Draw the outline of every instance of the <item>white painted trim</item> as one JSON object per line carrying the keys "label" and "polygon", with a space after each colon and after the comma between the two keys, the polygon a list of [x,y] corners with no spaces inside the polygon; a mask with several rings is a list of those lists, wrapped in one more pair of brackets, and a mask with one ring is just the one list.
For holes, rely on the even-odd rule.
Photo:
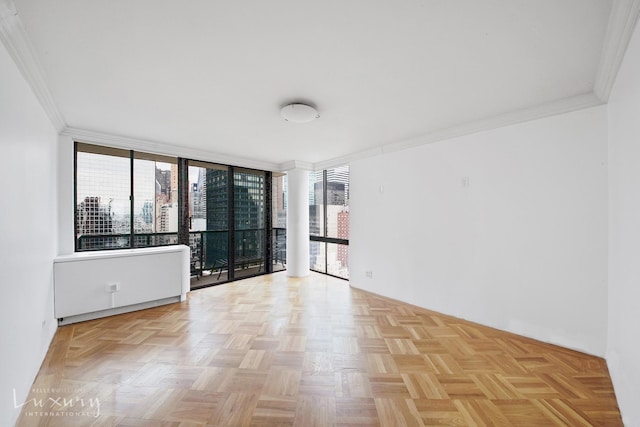
{"label": "white painted trim", "polygon": [[352,161],[376,156],[384,153],[383,146],[377,147],[367,150],[355,153],[350,154],[336,158],[323,161],[315,163],[313,170],[322,170],[345,165],[350,163]]}
{"label": "white painted trim", "polygon": [[21,73],[33,91],[55,129],[59,132],[66,126],[64,118],[56,104],[47,84],[43,69],[36,56],[12,0],[0,0],[0,40],[7,50]]}
{"label": "white painted trim", "polygon": [[610,15],[598,69],[594,86],[594,92],[602,102],[606,103],[609,97],[635,27],[637,23],[640,12],[640,0],[614,0]]}
{"label": "white painted trim", "polygon": [[243,167],[248,168],[271,171],[280,171],[280,164],[222,154],[205,150],[201,150],[163,142],[146,140],[69,127],[66,127],[61,133],[61,135],[67,136],[77,141],[104,145],[116,148],[131,149],[156,154],[175,156],[197,160]]}
{"label": "white painted trim", "polygon": [[55,128],[62,134],[83,141],[103,144],[121,148],[145,150],[151,152],[272,171],[283,171],[299,168],[311,170],[320,170],[348,163],[355,160],[473,133],[598,105],[607,101],[640,13],[640,0],[614,0],[593,93],[565,99],[529,109],[512,112],[436,131],[414,138],[395,142],[371,149],[319,162],[314,164],[296,160],[292,160],[280,164],[233,156],[166,143],[144,140],[68,127],[48,88],[43,70],[29,41],[12,0],[0,0],[0,39],[7,49],[22,74],[31,87]]}
{"label": "white painted trim", "polygon": [[581,95],[563,99],[538,106],[511,112],[466,123],[432,132],[418,137],[407,139],[384,145],[380,147],[320,162],[314,164],[314,171],[347,164],[352,161],[427,144],[488,130],[494,129],[551,116],[593,107],[604,103],[592,93]]}
{"label": "white painted trim", "polygon": [[104,250],[81,252],[75,252],[70,254],[60,255],[54,258],[54,263],[81,262],[88,260],[93,260],[115,258],[142,256],[156,255],[159,254],[184,252],[189,250],[188,246],[182,245],[171,245],[167,246],[147,247],[142,248],[124,249]]}
{"label": "white painted trim", "polygon": [[291,170],[295,169],[314,170],[314,165],[311,163],[306,162],[297,160],[292,160],[280,164],[280,171],[283,171],[282,172]]}
{"label": "white painted trim", "polygon": [[120,314],[132,312],[174,303],[178,303],[181,301],[185,301],[179,296],[174,296],[161,299],[122,307],[118,307],[94,312],[75,315],[65,317],[58,320],[58,325],[62,326],[85,321],[97,319]]}

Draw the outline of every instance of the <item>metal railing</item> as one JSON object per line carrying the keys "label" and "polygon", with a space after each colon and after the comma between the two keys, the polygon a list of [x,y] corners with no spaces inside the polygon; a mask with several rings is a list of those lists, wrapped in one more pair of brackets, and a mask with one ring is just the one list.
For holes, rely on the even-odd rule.
{"label": "metal railing", "polygon": [[[204,271],[208,270],[212,272],[215,268],[228,270],[229,246],[228,231],[203,231],[189,231],[189,245],[191,252],[191,274],[198,276]],[[128,233],[82,235],[78,237],[76,251],[110,250],[172,245],[178,244],[178,235],[174,232],[164,232],[160,233],[133,233],[133,245],[131,245],[132,234]],[[246,268],[253,265],[264,265],[266,261],[265,241],[264,237],[265,229],[235,230],[235,248],[234,257],[236,261],[234,268]],[[272,264],[281,266],[278,270],[284,269],[286,262],[286,228],[273,228],[271,233],[272,255]]]}
{"label": "metal railing", "polygon": [[[228,231],[191,231],[189,235],[189,245],[191,249],[191,274],[197,276],[208,270],[212,273],[217,269],[219,273],[230,268],[228,264],[229,253],[228,246],[229,242]],[[259,266],[267,263],[264,237],[265,229],[235,230],[235,248],[234,257],[236,261],[233,269],[245,269],[252,266]],[[280,264],[280,270],[285,269],[286,259],[286,228],[273,228],[271,238],[273,254],[272,259],[272,265]]]}
{"label": "metal railing", "polygon": [[106,250],[147,247],[174,245],[178,243],[178,237],[176,232],[163,232],[159,233],[133,233],[133,246],[131,243],[131,233],[119,233],[80,235],[77,239],[76,245],[76,251],[85,251]]}

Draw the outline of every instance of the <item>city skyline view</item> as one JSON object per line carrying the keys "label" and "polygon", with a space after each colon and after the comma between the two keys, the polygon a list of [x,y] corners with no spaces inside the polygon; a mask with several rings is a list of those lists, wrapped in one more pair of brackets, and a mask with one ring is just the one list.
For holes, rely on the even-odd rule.
{"label": "city skyline view", "polygon": [[[82,145],[84,150],[77,150],[76,213],[77,250],[91,250],[162,245],[178,243],[178,172],[177,160],[141,153],[133,153],[133,170],[129,151]],[[234,227],[236,231],[234,252],[237,260],[259,260],[265,256],[266,172],[234,169],[233,182],[229,183],[229,167],[197,161],[188,161],[187,183],[189,244],[192,248],[192,255],[200,259],[199,269],[213,268],[226,262],[229,249],[229,209],[233,209]],[[309,255],[311,269],[348,279],[349,199],[349,167],[345,166],[321,171],[309,172],[309,235],[332,239],[338,242],[311,241]],[[272,235],[272,254],[284,265],[286,249],[287,174],[272,173],[271,183],[271,228],[286,231]],[[229,205],[229,184],[234,186],[234,206]]]}

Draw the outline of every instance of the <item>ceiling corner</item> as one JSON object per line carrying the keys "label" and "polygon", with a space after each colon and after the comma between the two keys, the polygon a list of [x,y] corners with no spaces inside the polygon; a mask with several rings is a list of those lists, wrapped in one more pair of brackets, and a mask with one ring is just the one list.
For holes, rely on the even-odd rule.
{"label": "ceiling corner", "polygon": [[620,67],[636,25],[640,14],[640,0],[614,0],[603,45],[600,61],[594,86],[594,93],[601,101],[606,103],[608,100]]}

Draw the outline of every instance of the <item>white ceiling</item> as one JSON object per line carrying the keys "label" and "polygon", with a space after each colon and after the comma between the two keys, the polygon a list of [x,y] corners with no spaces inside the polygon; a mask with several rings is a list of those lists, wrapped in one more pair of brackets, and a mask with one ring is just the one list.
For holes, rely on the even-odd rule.
{"label": "white ceiling", "polygon": [[[56,107],[68,129],[117,135],[234,158],[254,160],[276,165],[293,160],[310,163],[338,161],[383,146],[389,146],[487,119],[558,104],[564,100],[591,98],[602,66],[612,0],[331,0],[317,1],[295,0],[178,1],[172,0],[14,0],[15,8]],[[281,106],[291,101],[310,101],[322,116],[314,122],[303,124],[285,122],[278,113]]]}

